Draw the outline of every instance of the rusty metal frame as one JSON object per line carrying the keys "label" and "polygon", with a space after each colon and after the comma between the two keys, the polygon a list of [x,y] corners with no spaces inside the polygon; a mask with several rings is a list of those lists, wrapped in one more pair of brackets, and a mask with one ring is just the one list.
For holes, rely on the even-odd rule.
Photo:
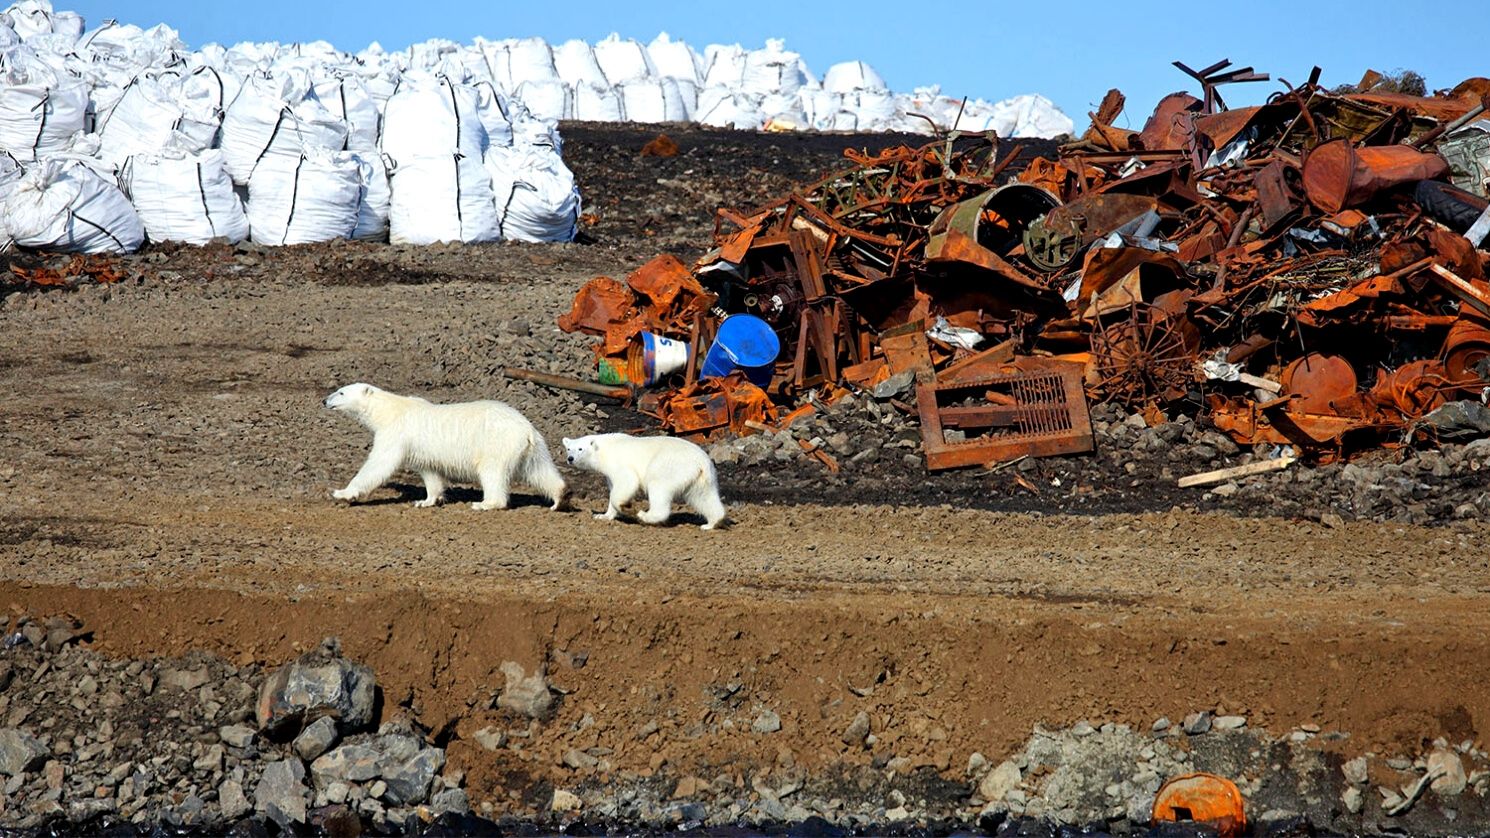
{"label": "rusty metal frame", "polygon": [[[917,385],[917,403],[927,467],[931,471],[1008,461],[1024,456],[1045,456],[1091,452],[1093,437],[1080,365],[1056,363],[1026,371],[948,383],[922,382]],[[965,407],[941,405],[941,399],[961,396],[980,396],[997,390],[1005,403]],[[958,443],[946,443],[944,431],[948,427],[989,428],[990,434]]]}

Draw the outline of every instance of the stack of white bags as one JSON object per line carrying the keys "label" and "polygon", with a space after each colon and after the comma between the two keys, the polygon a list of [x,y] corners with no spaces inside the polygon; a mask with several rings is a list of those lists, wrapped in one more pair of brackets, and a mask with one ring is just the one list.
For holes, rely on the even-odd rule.
{"label": "stack of white bags", "polygon": [[143,30],[110,22],[88,31],[77,14],[54,11],[48,0],[20,0],[0,14],[0,244],[89,253],[134,251],[148,240],[202,244],[215,239],[282,245],[350,238],[408,243],[572,240],[577,231],[581,200],[572,174],[562,161],[555,122],[533,116],[490,82],[464,73],[414,69],[407,60],[361,60],[324,44],[246,44],[189,51],[166,25]]}
{"label": "stack of white bags", "polygon": [[562,156],[557,121],[689,122],[751,130],[881,131],[990,130],[1005,138],[1070,134],[1073,122],[1042,97],[1028,95],[992,104],[944,97],[934,87],[898,95],[863,61],[834,65],[820,81],[782,41],[771,40],[760,50],[710,44],[702,53],[663,34],[647,45],[614,35],[592,46],[576,39],[554,47],[537,38],[459,43],[434,39],[391,54],[374,45],[353,56],[324,43],[210,45],[191,52],[170,27],[141,28],[109,21],[89,31],[76,13],[54,11],[48,0],[19,0],[0,15],[0,244],[83,252],[129,252],[148,240],[202,243],[218,238],[281,245],[351,238],[403,243],[573,240],[577,230],[581,198]]}

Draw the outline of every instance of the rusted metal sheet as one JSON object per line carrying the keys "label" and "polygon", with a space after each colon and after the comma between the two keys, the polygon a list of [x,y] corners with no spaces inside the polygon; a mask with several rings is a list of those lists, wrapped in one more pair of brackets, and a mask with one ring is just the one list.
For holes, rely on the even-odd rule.
{"label": "rusted metal sheet", "polygon": [[[1029,456],[1083,453],[1092,450],[1092,432],[1078,365],[1061,364],[1030,371],[950,383],[924,382],[917,385],[917,403],[927,468],[933,470],[982,465]],[[965,437],[960,441],[950,441],[947,432],[956,431]]]}
{"label": "rusted metal sheet", "polygon": [[1344,138],[1319,145],[1305,159],[1303,170],[1303,185],[1312,204],[1327,213],[1335,213],[1347,208],[1360,206],[1383,190],[1421,180],[1439,179],[1448,173],[1448,163],[1436,153],[1422,152],[1407,146],[1358,147]]}

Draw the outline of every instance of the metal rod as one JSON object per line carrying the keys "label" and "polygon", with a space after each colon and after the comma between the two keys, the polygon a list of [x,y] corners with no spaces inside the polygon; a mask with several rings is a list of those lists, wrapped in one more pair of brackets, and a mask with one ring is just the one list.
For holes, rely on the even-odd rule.
{"label": "metal rod", "polygon": [[624,401],[632,397],[631,388],[605,385],[547,373],[508,367],[498,368],[498,374],[508,378],[524,380],[551,387],[613,398]]}

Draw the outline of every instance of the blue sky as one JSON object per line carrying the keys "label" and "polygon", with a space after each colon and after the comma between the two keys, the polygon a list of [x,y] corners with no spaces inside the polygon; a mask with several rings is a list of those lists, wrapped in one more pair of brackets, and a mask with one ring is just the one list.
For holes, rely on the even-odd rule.
{"label": "blue sky", "polygon": [[1107,89],[1115,85],[1128,96],[1127,123],[1139,129],[1161,95],[1192,86],[1169,62],[1178,59],[1198,68],[1225,58],[1273,75],[1274,82],[1231,87],[1226,99],[1233,105],[1254,103],[1279,88],[1279,76],[1298,85],[1318,63],[1328,85],[1356,81],[1365,69],[1415,68],[1433,87],[1450,87],[1471,75],[1490,75],[1483,2],[1416,2],[1412,0],[1354,0],[1350,3],[1257,1],[1205,4],[1162,2],[938,2],[861,0],[853,3],[771,0],[648,3],[644,0],[565,0],[561,2],[334,0],[116,0],[109,2],[55,0],[57,7],[82,12],[90,27],[109,17],[146,26],[165,21],[194,47],[206,42],[325,40],[353,52],[376,40],[393,50],[433,36],[466,42],[478,34],[492,39],[536,35],[555,42],[575,38],[596,41],[613,31],[648,42],[661,30],[699,47],[712,42],[762,46],[767,37],[782,37],[819,75],[835,62],[862,58],[876,68],[896,91],[936,82],[948,94],[998,99],[1030,91],[1051,97],[1081,129]]}

